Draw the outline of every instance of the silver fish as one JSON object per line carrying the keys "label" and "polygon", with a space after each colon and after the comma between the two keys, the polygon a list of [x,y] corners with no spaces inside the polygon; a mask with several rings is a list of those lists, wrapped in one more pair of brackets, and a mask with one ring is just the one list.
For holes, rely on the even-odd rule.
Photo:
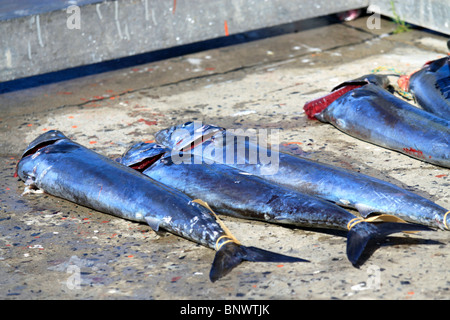
{"label": "silver fish", "polygon": [[[368,80],[364,82],[359,81],[349,81],[332,90],[329,95],[309,102],[304,106],[305,112],[310,119],[317,119],[323,122],[329,123],[349,135],[367,142],[396,151],[422,161],[444,167],[450,168],[450,122],[433,114],[420,109],[395,96],[380,86]],[[379,78],[388,78],[384,76],[375,76]]]}
{"label": "silver fish", "polygon": [[210,273],[210,281],[215,281],[225,275],[244,260],[251,261],[298,262],[305,260],[274,253],[253,247],[247,247],[240,244],[216,218],[210,211],[182,193],[147,177],[136,171],[84,147],[69,139],[60,132],[51,130],[36,138],[26,149],[17,167],[17,174],[29,188],[40,189],[50,194],[105,213],[134,221],[147,223],[155,230],[162,229],[213,249],[217,250]]}
{"label": "silver fish", "polygon": [[[156,142],[170,148],[174,157],[179,150],[193,153],[215,162],[220,162],[246,172],[262,177],[268,180],[310,195],[314,195],[342,206],[357,209],[364,218],[373,213],[382,213],[396,216],[406,221],[425,225],[435,228],[450,230],[450,219],[449,210],[442,207],[425,198],[385,181],[364,174],[285,153],[278,151],[278,170],[271,174],[265,174],[264,169],[269,165],[251,161],[253,151],[257,155],[272,153],[271,148],[238,139],[233,139],[233,135],[224,128],[210,125],[203,125],[193,122],[175,126],[159,131],[155,136]],[[200,132],[203,127],[207,129],[209,135],[203,139]],[[216,153],[224,158],[215,157]],[[242,152],[235,152],[238,148]]]}
{"label": "silver fish", "polygon": [[346,210],[329,202],[270,182],[264,179],[228,166],[217,163],[203,163],[199,156],[189,154],[190,160],[176,164],[171,157],[170,150],[157,144],[137,143],[130,148],[118,161],[139,171],[149,177],[170,187],[178,190],[193,198],[200,198],[206,201],[211,207],[217,213],[245,219],[251,219],[286,225],[347,230],[347,257],[352,264],[356,265],[369,240],[373,238],[380,238],[389,234],[402,231],[430,230],[420,225],[400,223],[380,223],[374,224],[362,221]]}

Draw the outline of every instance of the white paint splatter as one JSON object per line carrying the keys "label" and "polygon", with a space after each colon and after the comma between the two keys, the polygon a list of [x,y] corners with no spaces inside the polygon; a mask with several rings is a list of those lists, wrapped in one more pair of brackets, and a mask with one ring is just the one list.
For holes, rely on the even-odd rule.
{"label": "white paint splatter", "polygon": [[36,15],[36,18],[37,32],[39,45],[42,47],[44,47],[44,45],[42,39],[40,25],[40,20],[39,15]]}

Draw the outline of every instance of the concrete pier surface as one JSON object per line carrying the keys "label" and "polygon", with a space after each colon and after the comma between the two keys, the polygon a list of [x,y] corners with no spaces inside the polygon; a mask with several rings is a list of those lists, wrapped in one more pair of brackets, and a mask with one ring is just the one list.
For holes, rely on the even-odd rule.
{"label": "concrete pier surface", "polygon": [[381,178],[424,196],[446,208],[450,208],[450,170],[425,163],[353,138],[324,123],[308,120],[302,109],[305,102],[325,94],[339,83],[380,69],[389,72],[409,73],[419,68],[427,61],[447,55],[447,36],[418,29],[394,35],[395,25],[382,17],[379,28],[368,29],[368,15],[351,22],[340,22],[327,17],[286,25],[279,28],[242,34],[226,45],[210,44],[204,51],[199,47],[161,53],[154,61],[133,64],[126,60],[118,60],[100,71],[79,69],[4,83],[0,96],[0,299],[236,299],[240,300],[269,299],[299,300],[304,299],[450,299],[450,258],[447,252],[450,232],[441,231],[391,235],[385,240],[371,245],[360,268],[353,267],[345,256],[346,232],[283,227],[266,223],[223,217],[225,224],[242,243],[307,259],[310,263],[285,264],[244,262],[224,278],[212,284],[208,277],[215,251],[165,232],[154,232],[149,226],[114,217],[44,194],[21,195],[25,184],[13,175],[19,156],[30,141],[47,130],[58,129],[77,142],[109,157],[117,157],[134,142],[154,140],[155,132],[173,125],[195,120],[231,128],[278,129],[281,150]]}

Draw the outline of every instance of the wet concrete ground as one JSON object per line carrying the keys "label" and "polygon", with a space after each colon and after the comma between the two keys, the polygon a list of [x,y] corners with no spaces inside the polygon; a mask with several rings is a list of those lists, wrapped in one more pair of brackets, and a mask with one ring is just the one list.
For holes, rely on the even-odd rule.
{"label": "wet concrete ground", "polygon": [[156,132],[171,125],[197,120],[230,128],[280,129],[280,149],[299,155],[379,177],[422,195],[446,208],[450,207],[449,171],[349,137],[329,125],[308,120],[301,109],[305,102],[326,93],[339,82],[361,76],[379,67],[394,68],[401,72],[412,72],[427,61],[446,54],[445,37],[419,30],[393,35],[394,25],[384,19],[379,30],[368,30],[364,16],[356,21],[308,28],[303,25],[289,26],[297,31],[276,36],[208,50],[116,70],[19,90],[8,90],[0,96],[0,209],[0,298],[7,299],[288,299],[450,299],[449,257],[447,251],[449,233],[442,231],[394,235],[380,243],[372,243],[360,268],[352,267],[345,255],[346,233],[332,231],[282,227],[265,223],[223,217],[224,222],[241,243],[308,259],[310,263],[284,264],[244,262],[223,279],[211,284],[208,277],[214,251],[165,232],[154,233],[149,226],[120,219],[44,194],[21,195],[24,185],[13,173],[21,152],[32,139],[49,129],[58,129],[79,143],[110,157],[119,156],[132,142],[153,140]]}

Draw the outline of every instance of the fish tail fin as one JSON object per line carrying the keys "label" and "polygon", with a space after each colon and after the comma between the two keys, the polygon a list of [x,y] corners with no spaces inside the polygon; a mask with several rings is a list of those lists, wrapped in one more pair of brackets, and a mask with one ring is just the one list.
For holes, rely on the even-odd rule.
{"label": "fish tail fin", "polygon": [[361,222],[350,229],[347,236],[347,256],[350,262],[354,265],[356,265],[368,242],[372,239],[379,239],[385,237],[390,234],[408,231],[432,231],[429,227],[417,224],[407,223],[387,222],[372,224],[374,223]]}
{"label": "fish tail fin", "polygon": [[282,262],[286,263],[295,262],[310,262],[307,260],[284,255],[253,247],[246,247],[233,242],[231,242],[222,246],[217,252],[214,259],[210,273],[210,280],[213,282],[224,276],[243,261],[260,262]]}

